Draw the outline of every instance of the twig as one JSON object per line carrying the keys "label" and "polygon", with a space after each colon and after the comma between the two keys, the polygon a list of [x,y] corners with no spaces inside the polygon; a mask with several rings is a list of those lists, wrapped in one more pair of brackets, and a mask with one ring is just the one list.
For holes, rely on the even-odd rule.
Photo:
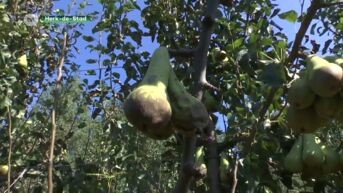
{"label": "twig", "polygon": [[219,88],[214,86],[214,85],[211,84],[206,81],[207,82],[204,82],[202,83],[204,87],[204,88],[212,90],[219,92],[220,92],[220,89]]}
{"label": "twig", "polygon": [[7,191],[10,192],[11,184],[11,164],[12,148],[12,123],[11,110],[10,106],[7,106],[8,122],[8,134],[9,142],[8,159],[8,165],[7,182]]}
{"label": "twig", "polygon": [[265,102],[265,104],[260,111],[258,118],[258,120],[254,123],[252,127],[252,131],[248,140],[247,141],[248,148],[247,148],[249,151],[247,153],[252,149],[251,146],[253,145],[257,132],[258,129],[261,124],[264,120],[264,117],[267,112],[269,107],[272,103],[277,90],[279,90],[276,88],[272,88]]}
{"label": "twig", "polygon": [[61,81],[62,83],[62,75],[63,77],[62,71],[64,63],[66,53],[67,41],[68,35],[67,37],[67,32],[64,32],[64,37],[60,60],[58,66],[58,74],[57,74],[55,90],[54,97],[54,104],[51,115],[52,128],[51,135],[51,139],[49,159],[48,176],[48,193],[53,193],[53,169],[54,151],[56,136],[56,132],[57,128],[56,123],[56,111],[58,107],[61,88],[62,86]]}
{"label": "twig", "polygon": [[220,0],[220,4],[225,5],[223,6],[231,7],[233,4],[233,0]]}
{"label": "twig", "polygon": [[[300,12],[302,16],[304,12],[303,12],[305,0],[302,0],[301,4],[301,11]],[[301,1],[301,0],[300,0],[300,1]]]}
{"label": "twig", "polygon": [[248,139],[249,139],[249,135],[245,135],[239,134],[235,136],[228,141],[224,141],[224,142],[218,144],[218,152],[219,154],[228,149],[230,149],[234,147],[237,143],[245,141]]}
{"label": "twig", "polygon": [[273,119],[273,120],[277,120],[281,115],[286,108],[287,106],[287,101],[282,107],[278,113]]}
{"label": "twig", "polygon": [[236,189],[238,181],[237,177],[238,167],[238,162],[237,157],[236,157],[234,169],[233,173],[232,184],[231,193],[235,193],[236,191]]}
{"label": "twig", "polygon": [[172,56],[177,56],[188,57],[192,57],[196,51],[196,49],[183,49],[179,48],[181,49],[167,49],[169,50],[169,54]]}
{"label": "twig", "polygon": [[[24,175],[28,170],[30,168],[26,167],[19,175],[12,183],[10,186],[10,188],[16,184],[19,180],[23,178]],[[8,188],[4,193],[10,192],[10,191]]]}

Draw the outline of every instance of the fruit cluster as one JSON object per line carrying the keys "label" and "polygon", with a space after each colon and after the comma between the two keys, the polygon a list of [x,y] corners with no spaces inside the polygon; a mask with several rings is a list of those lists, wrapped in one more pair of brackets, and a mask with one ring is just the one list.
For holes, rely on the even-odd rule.
{"label": "fruit cluster", "polygon": [[343,94],[341,90],[343,86],[343,71],[341,66],[343,66],[343,59],[331,57],[325,59],[315,55],[309,55],[306,59],[307,67],[305,72],[301,74],[299,78],[295,79],[288,90],[288,97],[287,99],[290,105],[287,111],[286,119],[288,127],[292,129],[296,133],[310,133],[325,125],[330,120],[335,119],[339,121],[343,121]]}
{"label": "fruit cluster", "polygon": [[286,122],[288,127],[294,131],[294,133],[299,135],[291,150],[285,158],[285,168],[293,173],[301,172],[305,175],[312,176],[317,176],[334,172],[343,168],[343,155],[341,156],[334,150],[320,143],[320,139],[312,133],[319,128],[326,125],[330,121],[335,120],[343,122],[343,68],[343,59],[341,58],[332,56],[324,58],[314,55],[308,55],[305,60],[307,67],[305,71],[301,73],[299,78],[295,79],[292,83],[288,91],[288,101],[290,105],[287,109]]}
{"label": "fruit cluster", "polygon": [[130,123],[144,134],[153,139],[166,139],[174,133],[174,130],[190,135],[194,134],[198,130],[202,130],[208,123],[209,117],[208,112],[203,103],[189,93],[187,91],[178,79],[171,66],[168,49],[164,47],[159,47],[153,54],[147,71],[143,79],[136,89],[135,89],[129,94],[124,103],[124,113]]}
{"label": "fruit cluster", "polygon": [[317,177],[337,171],[343,168],[343,154],[336,151],[330,147],[328,147],[321,143],[320,139],[311,133],[304,133],[299,135],[292,148],[288,154],[285,159],[285,168],[289,171],[294,173],[298,173],[302,172],[306,176]]}

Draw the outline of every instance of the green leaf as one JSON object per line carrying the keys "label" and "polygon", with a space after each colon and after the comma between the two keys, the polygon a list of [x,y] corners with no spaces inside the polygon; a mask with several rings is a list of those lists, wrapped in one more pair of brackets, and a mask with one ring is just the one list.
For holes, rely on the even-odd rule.
{"label": "green leaf", "polygon": [[83,36],[83,39],[88,42],[90,42],[94,41],[94,38],[91,36]]}
{"label": "green leaf", "polygon": [[94,70],[88,70],[86,74],[87,75],[96,75],[96,71]]}
{"label": "green leaf", "polygon": [[244,40],[244,38],[240,38],[238,39],[237,39],[233,42],[232,47],[235,49],[242,45],[242,44]]}
{"label": "green leaf", "polygon": [[88,59],[86,62],[90,64],[93,64],[97,62],[97,60],[93,59]]}
{"label": "green leaf", "polygon": [[276,63],[270,63],[265,67],[260,76],[262,81],[266,84],[274,88],[278,88],[282,86],[286,81],[286,75],[285,70],[283,65]]}
{"label": "green leaf", "polygon": [[8,97],[5,97],[1,99],[0,102],[0,108],[4,108],[10,106],[11,106],[12,102],[11,101]]}
{"label": "green leaf", "polygon": [[329,47],[333,40],[331,39],[330,39],[326,41],[324,45],[324,49],[323,47],[322,52],[324,55],[327,51]]}
{"label": "green leaf", "polygon": [[83,128],[87,126],[88,125],[84,122],[81,122],[78,126],[78,128]]}
{"label": "green leaf", "polygon": [[297,12],[293,11],[295,10],[290,10],[292,11],[289,11],[282,13],[278,15],[281,19],[284,19],[292,23],[295,23],[297,19],[298,15]]}

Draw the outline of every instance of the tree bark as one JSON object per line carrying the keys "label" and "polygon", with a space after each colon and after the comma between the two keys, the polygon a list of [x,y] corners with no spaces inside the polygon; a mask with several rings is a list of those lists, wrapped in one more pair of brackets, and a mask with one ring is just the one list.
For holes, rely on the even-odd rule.
{"label": "tree bark", "polygon": [[[202,30],[200,36],[200,41],[198,46],[194,54],[194,63],[196,64],[195,68],[194,77],[193,95],[199,100],[203,99],[202,98],[203,92],[203,87],[208,84],[206,78],[206,73],[208,57],[207,54],[208,52],[212,34],[214,30],[215,20],[216,11],[219,5],[219,0],[207,0],[207,8],[205,12],[204,17],[202,21]],[[189,189],[191,183],[194,178],[192,173],[189,168],[194,165],[194,155],[196,143],[196,136],[185,137],[185,135],[184,140],[183,155],[180,174],[177,184],[173,192],[176,193],[187,193]],[[210,172],[212,172],[215,167],[216,167],[218,171],[218,165],[214,159],[211,162]],[[216,144],[212,144],[209,148],[209,152],[214,153],[217,149]],[[220,193],[220,187],[212,188],[211,192]],[[218,174],[216,178],[215,175],[211,175],[211,182],[218,181]]]}

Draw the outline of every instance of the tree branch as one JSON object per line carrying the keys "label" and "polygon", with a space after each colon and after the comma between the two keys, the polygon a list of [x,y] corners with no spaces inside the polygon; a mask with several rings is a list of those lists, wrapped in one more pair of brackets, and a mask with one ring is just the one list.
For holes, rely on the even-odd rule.
{"label": "tree branch", "polygon": [[[208,51],[212,34],[214,30],[215,18],[216,12],[219,5],[219,0],[207,0],[207,9],[205,12],[205,16],[202,22],[202,30],[200,36],[200,41],[198,46],[194,54],[194,63],[196,64],[195,68],[194,77],[194,85],[193,94],[197,99],[201,100],[203,93],[203,86],[202,84],[206,82],[207,56]],[[173,192],[176,193],[186,193],[188,190],[191,183],[194,178],[190,172],[186,172],[185,167],[190,164],[194,166],[194,155],[196,143],[196,136],[184,136],[183,159],[182,159],[180,175],[179,180]],[[211,191],[215,193],[220,193],[220,191],[215,191]]]}
{"label": "tree branch", "polygon": [[219,166],[218,155],[219,155],[217,146],[217,142],[215,139],[215,134],[214,130],[215,126],[212,121],[213,120],[209,120],[208,129],[210,133],[209,132],[209,137],[214,139],[215,140],[211,140],[207,145],[206,143],[207,151],[205,152],[208,159],[208,176],[210,184],[210,188],[211,192],[216,193],[221,193],[221,188],[219,176]]}
{"label": "tree branch", "polygon": [[58,107],[61,88],[62,76],[63,76],[62,71],[66,54],[67,40],[67,32],[64,32],[64,36],[63,45],[61,53],[61,55],[58,66],[58,72],[56,80],[56,84],[54,94],[54,104],[51,115],[52,126],[51,131],[51,142],[49,152],[50,150],[49,157],[48,178],[48,193],[53,193],[53,169],[54,151],[56,136],[56,132],[57,128],[56,123],[56,111]]}
{"label": "tree branch", "polygon": [[236,191],[237,184],[238,180],[237,178],[238,166],[238,162],[237,157],[236,157],[234,169],[233,174],[232,184],[231,193],[235,193]]}
{"label": "tree branch", "polygon": [[8,122],[8,134],[9,142],[8,159],[8,165],[7,182],[7,191],[10,192],[11,184],[11,166],[12,150],[12,146],[13,142],[12,137],[12,121],[11,110],[10,106],[7,106]]}
{"label": "tree branch", "polygon": [[176,57],[174,56],[188,57],[192,57],[196,51],[196,49],[169,49],[168,48],[169,52],[170,55]]}
{"label": "tree branch", "polygon": [[247,138],[246,148],[247,152],[244,154],[246,155],[250,152],[252,148],[251,148],[255,140],[255,139],[257,132],[258,129],[261,124],[265,119],[264,117],[267,112],[269,107],[272,103],[277,90],[279,89],[275,88],[272,88],[268,96],[267,97],[264,105],[260,111],[259,115],[258,116],[258,120],[254,122],[254,123],[252,127],[252,131],[248,139]]}
{"label": "tree branch", "polygon": [[233,0],[220,0],[220,4],[225,5],[223,6],[231,7],[233,4]]}
{"label": "tree branch", "polygon": [[189,168],[193,168],[195,146],[196,141],[194,136],[188,136],[184,135],[183,150],[181,169],[179,178],[175,188],[174,189],[173,193],[187,193],[190,185],[193,179],[193,177],[192,173]]}
{"label": "tree branch", "polygon": [[297,58],[298,52],[302,42],[303,38],[304,37],[309,26],[313,18],[317,12],[317,10],[321,8],[322,4],[321,5],[321,0],[313,0],[310,6],[307,11],[307,13],[303,21],[302,22],[298,32],[297,32],[293,45],[291,52],[287,61],[286,64],[288,66],[293,63],[293,61]]}
{"label": "tree branch", "polygon": [[10,187],[3,193],[7,193],[10,192],[10,188],[14,186],[18,181],[24,177],[24,174],[30,169],[28,167],[24,168],[24,169],[18,176],[10,185]]}
{"label": "tree branch", "polygon": [[207,67],[207,63],[208,59],[207,56],[211,39],[211,36],[214,30],[215,18],[216,11],[218,7],[219,3],[219,0],[207,0],[207,9],[205,13],[205,16],[202,21],[202,31],[200,35],[200,41],[194,56],[194,62],[196,65],[194,74],[195,82],[194,90],[193,92],[196,98],[201,99],[203,94],[202,90],[204,86],[207,82],[206,77]]}

